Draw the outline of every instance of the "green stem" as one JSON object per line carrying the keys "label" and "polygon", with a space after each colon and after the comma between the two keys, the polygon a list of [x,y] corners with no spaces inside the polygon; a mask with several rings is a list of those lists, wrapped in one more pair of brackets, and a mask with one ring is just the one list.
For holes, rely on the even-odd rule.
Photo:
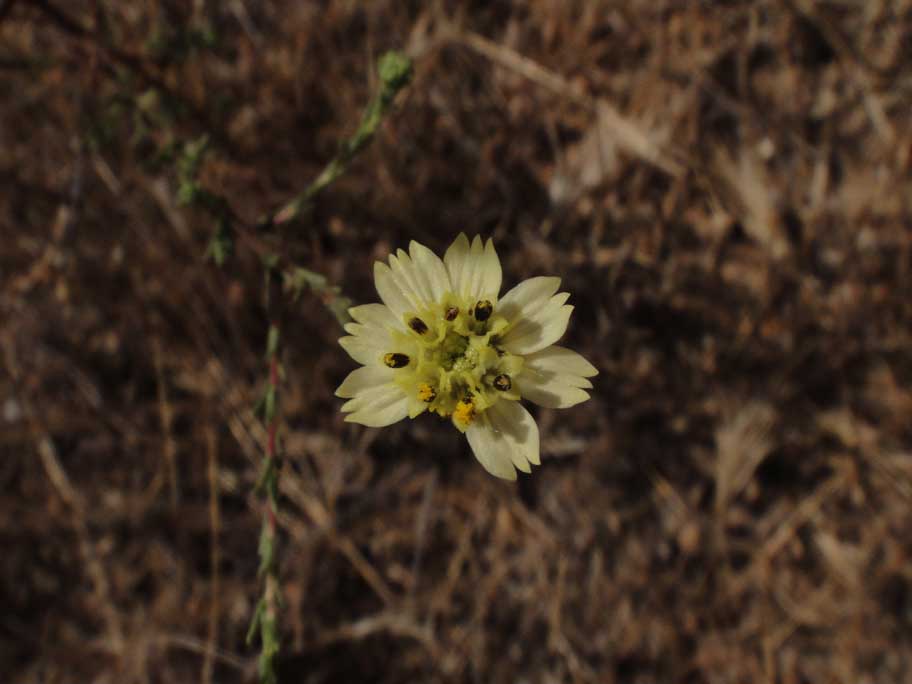
{"label": "green stem", "polygon": [[278,471],[277,422],[276,402],[279,380],[278,351],[279,343],[279,330],[277,324],[271,323],[267,339],[267,358],[269,369],[268,381],[261,403],[263,419],[267,426],[267,441],[265,459],[257,487],[264,499],[265,507],[259,545],[260,566],[259,573],[264,581],[263,593],[258,603],[248,634],[248,643],[259,633],[261,644],[261,653],[259,659],[260,684],[277,684],[276,661],[279,651],[279,615],[281,600],[277,563]]}
{"label": "green stem", "polygon": [[380,88],[365,109],[359,126],[354,135],[343,144],[337,154],[326,166],[318,176],[304,191],[288,202],[269,219],[266,224],[279,225],[293,220],[309,207],[314,198],[343,174],[357,155],[369,144],[390,108],[397,93],[409,83],[412,75],[412,65],[410,59],[395,51],[384,54],[379,63]]}
{"label": "green stem", "polygon": [[[264,500],[265,507],[259,545],[259,573],[263,581],[263,593],[257,605],[247,636],[249,643],[259,634],[261,645],[259,661],[260,684],[277,684],[276,663],[280,645],[279,617],[281,598],[276,556],[278,503],[277,397],[279,380],[278,352],[279,342],[279,327],[273,322],[268,331],[266,357],[269,367],[269,379],[258,407],[267,427],[267,448],[257,488]],[[315,197],[344,173],[358,154],[370,143],[398,93],[411,80],[412,68],[410,60],[399,53],[389,52],[382,57],[379,64],[380,88],[367,106],[355,134],[342,145],[339,151],[313,182],[266,221],[264,225],[279,225],[293,220],[305,211]],[[286,285],[297,295],[306,286],[320,293],[342,325],[347,319],[347,307],[351,302],[327,283],[324,277],[299,267],[290,276]],[[199,158],[205,148],[205,141],[201,141],[198,146],[191,149],[184,176],[195,176]],[[278,257],[265,260],[268,293],[269,279],[278,262]],[[187,193],[196,198],[197,192]]]}

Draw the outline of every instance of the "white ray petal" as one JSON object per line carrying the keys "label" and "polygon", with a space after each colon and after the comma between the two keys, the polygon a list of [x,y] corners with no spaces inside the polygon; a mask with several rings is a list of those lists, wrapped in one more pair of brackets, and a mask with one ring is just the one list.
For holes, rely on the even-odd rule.
{"label": "white ray petal", "polygon": [[491,239],[485,244],[479,235],[470,243],[465,234],[460,234],[446,252],[444,258],[444,263],[448,272],[453,291],[472,302],[485,298],[496,303],[500,288],[502,277],[502,269]]}
{"label": "white ray petal", "polygon": [[421,277],[407,253],[400,249],[396,255],[390,255],[389,263],[393,280],[400,289],[409,305],[409,311],[414,312],[422,308],[428,303],[429,295],[425,292]]}
{"label": "white ray petal", "polygon": [[554,345],[525,357],[522,371],[515,381],[521,396],[543,406],[550,408],[566,408],[587,400],[590,395],[584,390],[593,386],[587,378],[598,374],[597,369],[579,354],[569,349]]}
{"label": "white ray petal", "polygon": [[[374,366],[382,364],[383,355],[392,349],[387,336],[373,335],[365,333],[346,336],[339,339],[339,343],[354,360],[366,366]],[[351,332],[360,329],[353,324]],[[368,329],[361,326],[364,330]]]}
{"label": "white ray petal", "polygon": [[455,293],[464,296],[462,284],[463,282],[463,276],[469,256],[470,250],[470,244],[467,237],[464,233],[460,233],[444,254],[444,264],[447,269],[453,289]]}
{"label": "white ray petal", "polygon": [[476,458],[486,470],[494,476],[509,480],[516,480],[516,474],[509,451],[504,448],[504,441],[498,432],[492,427],[488,418],[483,414],[469,426],[465,433],[470,446]]}
{"label": "white ray petal", "polygon": [[535,313],[545,306],[557,291],[560,285],[560,279],[556,277],[548,277],[540,276],[528,279],[520,283],[506,293],[498,305],[498,313],[511,322]]}
{"label": "white ray petal", "polygon": [[493,240],[489,239],[485,245],[483,254],[481,258],[480,276],[478,280],[478,288],[475,294],[476,299],[488,299],[493,302],[496,302],[501,287],[502,277],[502,269],[499,258],[493,244]]}
{"label": "white ray petal", "polygon": [[336,390],[335,395],[342,398],[352,398],[357,397],[363,393],[380,388],[392,382],[394,370],[383,366],[363,366],[350,373]]}
{"label": "white ray petal", "polygon": [[492,474],[507,479],[516,479],[515,468],[525,472],[531,472],[531,465],[540,463],[539,444],[539,431],[531,414],[516,401],[502,400],[483,413],[466,431],[466,435],[477,459]]}
{"label": "white ray petal", "polygon": [[498,313],[508,320],[509,326],[501,339],[504,348],[511,353],[524,355],[536,352],[552,344],[561,338],[566,330],[573,307],[565,304],[569,297],[568,293],[554,294],[561,283],[558,278],[536,277],[519,284],[506,294],[498,307]]}
{"label": "white ray petal", "polygon": [[349,336],[340,339],[339,343],[355,361],[367,365],[381,364],[383,355],[388,352],[399,351],[412,354],[412,349],[399,349],[401,344],[395,344],[391,334],[392,330],[405,331],[404,325],[397,319],[389,308],[382,304],[368,304],[350,308],[349,312],[356,322],[347,323],[344,327]]}
{"label": "white ray petal", "polygon": [[490,421],[495,430],[500,432],[511,451],[511,460],[516,467],[526,472],[532,471],[529,464],[540,465],[539,442],[539,432],[536,422],[529,412],[517,401],[500,400],[485,413],[490,415]]}
{"label": "white ray petal", "polygon": [[381,262],[375,262],[374,269],[375,286],[382,301],[391,311],[396,318],[401,320],[407,312],[414,310],[412,305],[397,282],[390,267]]}
{"label": "white ray petal", "polygon": [[392,329],[405,330],[406,328],[402,322],[392,311],[389,307],[382,304],[374,303],[350,307],[349,313],[356,322],[362,324],[380,329]]}
{"label": "white ray petal", "polygon": [[[388,382],[360,390],[357,395],[342,406],[342,412],[350,414],[345,417],[345,422],[355,422],[371,427],[383,427],[399,421],[408,415],[409,399],[403,390],[393,382]],[[366,367],[358,370],[374,370]]]}
{"label": "white ray petal", "polygon": [[432,299],[436,302],[441,302],[445,294],[453,290],[447,270],[442,260],[428,248],[415,241],[411,241],[409,248],[412,260],[426,277]]}

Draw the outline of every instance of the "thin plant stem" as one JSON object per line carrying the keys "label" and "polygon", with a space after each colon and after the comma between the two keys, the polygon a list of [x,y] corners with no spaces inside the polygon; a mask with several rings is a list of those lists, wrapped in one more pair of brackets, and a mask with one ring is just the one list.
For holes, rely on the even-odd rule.
{"label": "thin plant stem", "polygon": [[[274,319],[268,327],[266,357],[268,378],[264,392],[257,407],[267,428],[267,442],[262,469],[257,488],[264,502],[264,508],[259,547],[259,574],[264,586],[248,632],[248,644],[258,635],[260,640],[259,673],[260,684],[278,684],[277,661],[280,645],[280,621],[281,596],[277,559],[277,537],[279,460],[278,421],[277,399],[281,375],[278,356],[280,332],[278,323]],[[390,108],[397,93],[411,80],[412,68],[410,60],[399,53],[389,52],[382,57],[379,64],[380,86],[376,94],[367,105],[359,126],[353,136],[344,142],[337,154],[316,178],[298,195],[263,222],[266,226],[288,223],[305,212],[314,198],[343,174],[357,155],[369,144]],[[342,326],[348,319],[347,308],[351,303],[320,274],[298,267],[284,273],[284,287],[295,299],[305,287],[317,292]],[[266,272],[267,298],[270,302],[269,285],[281,264],[281,257],[273,254],[261,254]],[[220,198],[216,204],[221,217],[230,219],[233,215],[227,202]],[[255,248],[261,245],[243,229],[242,233]],[[190,167],[187,176],[195,178],[195,169]]]}
{"label": "thin plant stem", "polygon": [[277,212],[264,222],[267,226],[286,223],[296,218],[309,207],[313,199],[342,175],[348,168],[352,161],[372,140],[399,91],[410,82],[412,74],[411,61],[399,52],[388,52],[381,57],[378,67],[380,79],[380,85],[377,92],[365,109],[359,126],[353,136],[345,141],[334,158],[328,163],[314,181],[309,184],[305,190],[281,207]]}
{"label": "thin plant stem", "polygon": [[276,552],[277,542],[278,490],[279,454],[278,443],[278,420],[277,403],[280,378],[278,355],[279,345],[279,326],[273,321],[268,329],[266,358],[268,366],[268,377],[266,386],[258,408],[267,427],[267,438],[266,451],[257,489],[264,501],[264,510],[259,546],[259,574],[263,582],[263,592],[256,609],[248,634],[248,643],[258,634],[261,642],[261,651],[259,659],[259,675],[261,684],[277,684],[276,661],[279,650],[279,631],[278,624],[281,601]]}

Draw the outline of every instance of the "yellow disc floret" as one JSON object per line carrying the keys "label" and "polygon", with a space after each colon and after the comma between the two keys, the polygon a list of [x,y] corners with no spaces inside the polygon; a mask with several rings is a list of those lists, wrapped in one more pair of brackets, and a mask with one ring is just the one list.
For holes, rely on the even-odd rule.
{"label": "yellow disc floret", "polygon": [[458,401],[452,415],[452,419],[455,426],[461,431],[465,431],[474,420],[476,416],[476,407],[473,398],[463,398]]}
{"label": "yellow disc floret", "polygon": [[418,385],[418,398],[423,402],[428,403],[433,402],[437,395],[436,391],[429,383],[422,383]]}
{"label": "yellow disc floret", "polygon": [[499,338],[509,324],[496,310],[496,305],[489,300],[475,300],[448,293],[442,300],[418,310],[405,313],[402,318],[403,328],[390,334],[393,347],[409,353],[393,352],[384,355],[382,363],[394,371],[393,381],[410,397],[409,416],[414,417],[427,410],[451,420],[457,429],[464,431],[482,414],[499,400],[519,400],[519,394],[510,379],[520,372],[523,361],[521,357],[511,354],[501,347]]}

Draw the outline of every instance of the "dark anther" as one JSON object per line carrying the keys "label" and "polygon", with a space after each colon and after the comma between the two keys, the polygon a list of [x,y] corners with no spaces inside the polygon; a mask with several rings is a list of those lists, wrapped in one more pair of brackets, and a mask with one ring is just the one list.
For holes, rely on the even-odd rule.
{"label": "dark anther", "polygon": [[395,369],[402,368],[408,365],[410,361],[409,357],[405,354],[399,353],[388,353],[384,355],[383,360],[384,364],[389,367]]}
{"label": "dark anther", "polygon": [[420,335],[422,335],[428,331],[428,327],[419,317],[414,317],[409,320],[408,324],[411,329]]}
{"label": "dark anther", "polygon": [[459,310],[457,307],[452,306],[447,308],[445,312],[444,317],[446,321],[453,321],[458,316]]}
{"label": "dark anther", "polygon": [[474,311],[474,317],[479,321],[486,321],[491,316],[493,309],[492,303],[488,300],[482,300],[476,303]]}
{"label": "dark anther", "polygon": [[510,377],[505,374],[500,374],[494,378],[493,384],[495,388],[501,391],[508,391],[512,388],[512,383]]}

